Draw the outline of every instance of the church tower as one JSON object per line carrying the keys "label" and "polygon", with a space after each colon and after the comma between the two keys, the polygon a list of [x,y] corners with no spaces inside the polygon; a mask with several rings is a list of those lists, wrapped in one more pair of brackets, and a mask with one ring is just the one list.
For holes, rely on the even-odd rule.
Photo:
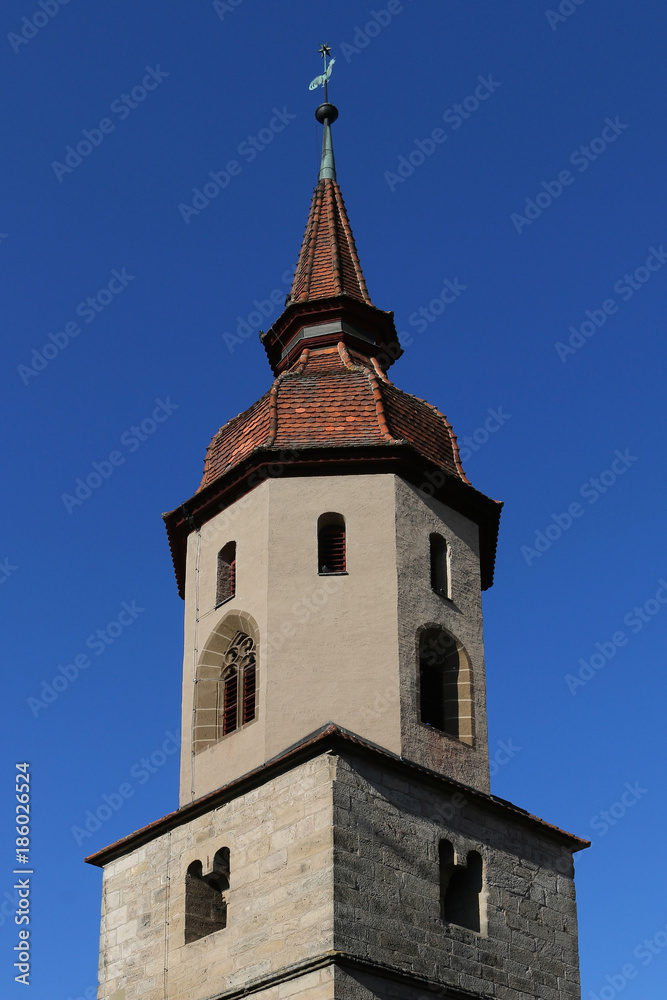
{"label": "church tower", "polygon": [[99,1000],[227,1000],[254,995],[263,1000],[422,1000],[426,997],[578,1000],[579,986],[573,855],[587,843],[490,794],[481,595],[491,585],[501,505],[474,489],[464,474],[452,426],[434,406],[395,387],[387,372],[402,352],[391,313],[375,307],[368,293],[336,173],[331,133],[338,111],[327,101],[315,113],[323,128],[322,162],[291,292],[281,317],[261,337],[275,379],[264,397],[220,428],[207,448],[203,480],[192,498],[165,517],[185,618],[179,810],[86,859],[104,869]]}

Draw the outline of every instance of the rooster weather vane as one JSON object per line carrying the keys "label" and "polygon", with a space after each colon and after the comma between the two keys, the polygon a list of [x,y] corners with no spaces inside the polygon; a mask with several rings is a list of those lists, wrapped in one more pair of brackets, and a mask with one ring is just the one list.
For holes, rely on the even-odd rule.
{"label": "rooster weather vane", "polygon": [[325,103],[328,102],[328,94],[327,89],[328,81],[331,75],[332,69],[335,62],[335,57],[331,57],[327,66],[327,57],[331,55],[331,49],[328,43],[320,45],[318,50],[323,59],[324,73],[314,78],[309,86],[309,90],[314,90],[321,86],[324,86],[325,94]]}

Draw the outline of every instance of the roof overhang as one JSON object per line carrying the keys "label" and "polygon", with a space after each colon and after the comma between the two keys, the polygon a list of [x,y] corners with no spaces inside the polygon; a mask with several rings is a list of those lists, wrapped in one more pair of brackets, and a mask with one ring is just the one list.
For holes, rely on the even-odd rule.
{"label": "roof overhang", "polygon": [[280,774],[288,771],[308,760],[327,752],[337,752],[361,757],[403,774],[409,780],[419,779],[444,791],[461,791],[470,802],[483,806],[500,819],[517,823],[548,836],[558,844],[566,847],[574,853],[590,846],[590,842],[560,829],[503,799],[472,788],[430,769],[401,757],[334,724],[329,723],[252,771],[190,803],[86,858],[87,863],[101,867],[123,857],[147,843],[180,826],[235,799]]}
{"label": "roof overhang", "polygon": [[180,597],[184,597],[187,539],[190,534],[268,479],[286,477],[376,474],[388,473],[399,476],[418,488],[425,498],[433,497],[470,519],[479,526],[481,586],[483,590],[492,587],[499,525],[502,503],[491,499],[457,477],[446,473],[438,466],[427,460],[410,444],[389,444],[383,445],[329,448],[320,446],[289,449],[265,447],[255,449],[248,458],[213,481],[176,509],[163,515],[169,540]]}

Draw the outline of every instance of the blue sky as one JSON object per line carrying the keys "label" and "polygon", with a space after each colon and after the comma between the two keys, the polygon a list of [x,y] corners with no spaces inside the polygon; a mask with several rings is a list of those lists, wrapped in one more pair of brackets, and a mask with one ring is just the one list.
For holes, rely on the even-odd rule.
{"label": "blue sky", "polygon": [[[336,58],[330,93],[341,111],[334,135],[338,172],[371,297],[379,308],[393,309],[407,351],[390,373],[399,386],[436,404],[454,423],[474,486],[504,503],[495,585],[484,597],[493,791],[594,843],[576,859],[583,997],[662,1000],[667,972],[664,829],[664,665],[667,563],[664,542],[664,317],[667,304],[667,221],[665,207],[665,7],[658,0],[500,3],[495,0],[408,0],[368,4],[251,0],[90,4],[5,0],[0,37],[4,130],[0,245],[5,307],[2,388],[7,413],[0,569],[6,659],[2,743],[5,779],[0,898],[12,901],[13,765],[27,759],[33,775],[34,863],[32,1000],[89,997],[96,982],[101,878],[81,858],[177,807],[177,757],[169,740],[179,727],[182,616],[161,516],[195,492],[211,434],[269,388],[270,372],[255,329],[297,257],[317,170],[320,142],[307,83],[319,72],[318,44],[328,38]],[[19,995],[10,966],[16,930],[0,905],[3,996]],[[86,838],[73,831],[123,786],[130,790],[108,820]],[[37,703],[62,666],[72,679],[49,705]],[[101,483],[77,503],[62,498],[96,470]],[[184,209],[208,183],[219,191],[193,213]]]}

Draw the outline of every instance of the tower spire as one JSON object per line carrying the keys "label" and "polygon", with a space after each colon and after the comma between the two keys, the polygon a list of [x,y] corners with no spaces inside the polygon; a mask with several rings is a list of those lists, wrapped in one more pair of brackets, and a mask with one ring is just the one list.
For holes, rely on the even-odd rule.
{"label": "tower spire", "polygon": [[267,331],[260,336],[274,373],[279,374],[291,368],[305,346],[326,347],[344,343],[368,359],[372,356],[382,368],[388,368],[402,353],[393,319],[393,314],[374,308],[366,286],[348,216],[337,179],[330,126],[338,119],[338,109],[328,101],[328,82],[335,59],[326,62],[331,48],[323,44],[319,50],[324,62],[324,73],[312,80],[309,90],[325,87],[325,101],[315,110],[315,117],[323,126],[322,154],[320,168],[292,286],[284,311]]}
{"label": "tower spire", "polygon": [[338,117],[338,109],[328,101],[328,84],[335,58],[331,57],[327,66],[327,58],[331,53],[331,49],[328,43],[322,43],[318,50],[323,60],[323,73],[311,82],[309,89],[314,90],[320,86],[324,86],[324,102],[315,110],[315,117],[324,126],[322,153],[319,180],[327,179],[336,180],[336,174],[331,131],[331,126]]}
{"label": "tower spire", "polygon": [[323,126],[323,137],[322,154],[319,175],[319,180],[328,179],[337,181],[333,148],[331,129],[331,125],[338,117],[338,109],[333,105],[327,102],[317,108],[315,114],[316,118]]}

